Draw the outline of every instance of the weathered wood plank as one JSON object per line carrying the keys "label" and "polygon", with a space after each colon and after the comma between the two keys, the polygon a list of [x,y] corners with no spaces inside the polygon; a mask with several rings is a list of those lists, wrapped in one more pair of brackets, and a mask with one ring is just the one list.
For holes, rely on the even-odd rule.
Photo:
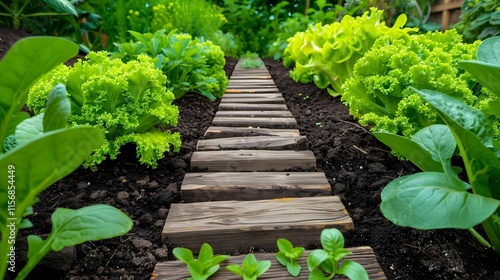
{"label": "weathered wood plank", "polygon": [[[309,272],[307,268],[307,256],[312,252],[308,249],[298,261],[302,268],[301,274],[297,277],[291,277],[288,273],[285,267],[281,266],[277,261],[274,253],[253,253],[258,260],[271,260],[271,266],[269,270],[259,277],[259,280],[291,280],[289,279],[306,280],[309,276]],[[371,247],[365,246],[360,247],[352,247],[346,249],[353,253],[344,258],[347,260],[352,260],[361,264],[366,270],[371,280],[385,280],[387,279],[377,260],[376,256]],[[182,280],[186,279],[190,276],[185,264],[179,261],[171,261],[169,262],[159,262],[155,267],[151,280]],[[220,270],[209,279],[213,280],[238,280],[242,277],[225,270],[225,266],[232,264],[241,264],[246,255],[240,255],[231,257],[221,264]],[[345,277],[337,276],[334,279],[342,280],[349,279]]]}
{"label": "weathered wood plank", "polygon": [[181,190],[182,199],[186,202],[216,201],[227,200],[251,200],[268,199],[288,197],[303,197],[328,196],[332,194],[330,185],[324,173],[322,172],[218,172],[214,173],[187,173],[184,178],[182,183]]}
{"label": "weathered wood plank", "polygon": [[252,149],[265,150],[308,150],[308,144],[305,136],[282,137],[274,136],[252,136],[250,137],[233,137],[229,138],[207,139],[198,140],[197,146],[196,150],[201,151],[228,150],[247,149],[254,150]]}
{"label": "weathered wood plank", "polygon": [[250,127],[254,127],[277,128],[297,128],[297,123],[295,118],[284,118],[262,117],[219,117],[215,116],[211,124],[217,126]]}
{"label": "weathered wood plank", "polygon": [[243,75],[231,76],[230,80],[238,81],[239,80],[250,80],[254,79],[265,80],[271,80],[272,78],[272,76],[268,73],[264,75],[257,75],[253,74]]}
{"label": "weathered wood plank", "polygon": [[288,110],[288,107],[284,104],[261,104],[241,103],[220,103],[219,106],[219,111],[222,110],[233,110],[231,111],[239,110],[252,111],[252,110],[283,111]]}
{"label": "weathered wood plank", "polygon": [[292,113],[289,111],[216,111],[218,112],[214,115],[217,117],[293,117]]}
{"label": "weathered wood plank", "polygon": [[230,79],[228,85],[276,85],[272,79]]}
{"label": "weathered wood plank", "polygon": [[225,93],[222,98],[275,98],[282,97],[284,96],[280,93]]}
{"label": "weathered wood plank", "polygon": [[271,97],[265,96],[267,97],[262,97],[258,98],[254,97],[224,97],[221,99],[221,103],[239,103],[260,104],[285,104],[285,100],[282,96],[276,97]]}
{"label": "weathered wood plank", "polygon": [[279,90],[277,87],[274,87],[270,88],[264,88],[246,89],[226,89],[225,93],[260,93],[258,92],[265,93],[270,93],[279,92]]}
{"label": "weathered wood plank", "polygon": [[258,128],[236,127],[230,127],[212,126],[207,129],[204,135],[204,139],[225,138],[229,137],[252,136],[297,136],[301,133],[296,129],[278,129]]}
{"label": "weathered wood plank", "polygon": [[245,90],[262,89],[273,89],[277,90],[277,86],[275,85],[229,85],[226,87],[226,91],[229,90]]}
{"label": "weathered wood plank", "polygon": [[282,171],[293,170],[299,168],[305,170],[316,168],[316,159],[311,150],[301,151],[291,151],[287,150],[283,151],[267,150],[230,150],[226,151],[194,151],[191,158],[191,167],[200,170],[229,172],[234,171]]}
{"label": "weathered wood plank", "polygon": [[266,250],[274,250],[276,246],[276,240],[280,238],[286,238],[299,247],[318,243],[321,231],[326,228],[337,228],[343,232],[354,229],[354,225],[339,197],[335,196],[319,196],[317,197],[286,198],[250,201],[218,201],[172,204],[168,214],[162,234],[162,240],[174,246],[181,246],[197,251],[204,242],[209,243],[216,252],[232,253],[236,250],[246,251],[253,247],[257,247]]}

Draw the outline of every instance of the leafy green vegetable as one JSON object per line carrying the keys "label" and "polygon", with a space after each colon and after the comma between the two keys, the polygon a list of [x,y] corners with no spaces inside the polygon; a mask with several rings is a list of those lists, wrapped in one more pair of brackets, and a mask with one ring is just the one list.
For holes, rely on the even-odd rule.
{"label": "leafy green vegetable", "polygon": [[209,41],[201,42],[197,39],[192,39],[191,35],[187,34],[175,34],[176,29],[165,36],[165,29],[156,31],[154,34],[148,33],[143,34],[133,31],[129,31],[137,41],[133,42],[120,44],[115,44],[118,48],[113,57],[121,59],[126,62],[135,59],[142,54],[146,54],[154,59],[154,62],[157,68],[162,70],[167,77],[166,85],[169,90],[172,91],[176,99],[180,98],[189,92],[196,92],[212,100],[222,97],[228,83],[228,79],[224,70],[225,61],[224,54],[220,48]]}
{"label": "leafy green vegetable", "polygon": [[[15,242],[19,229],[31,227],[32,223],[25,217],[33,213],[32,205],[38,201],[37,195],[48,187],[80,166],[87,156],[103,142],[103,133],[99,129],[88,127],[65,128],[70,107],[65,95],[65,87],[58,84],[50,93],[45,114],[29,119],[22,117],[16,117],[16,113],[25,102],[28,88],[42,75],[58,64],[62,63],[76,54],[78,50],[77,45],[65,39],[46,37],[31,37],[16,42],[0,63],[0,69],[4,74],[0,79],[0,88],[2,93],[0,99],[0,132],[14,133],[6,137],[6,133],[0,134],[0,143],[8,143],[6,151],[0,154],[0,167],[7,175],[7,179],[0,183],[0,207],[8,211],[0,211],[0,253],[0,276],[5,276],[7,272],[17,272],[16,263],[11,257],[15,255]],[[123,235],[131,229],[133,222],[118,209],[105,205],[95,205],[75,210],[58,208],[52,216],[53,231],[45,241],[35,235],[28,236],[28,263],[18,274],[17,279],[24,279],[42,258],[50,251],[58,251],[67,246],[73,246],[91,240],[97,240]]]}
{"label": "leafy green vegetable", "polygon": [[362,280],[369,279],[366,271],[362,265],[352,260],[344,260],[340,265],[340,261],[351,252],[344,248],[344,239],[342,234],[338,229],[332,228],[330,229],[324,229],[321,234],[320,238],[322,246],[322,249],[313,250],[308,256],[307,263],[310,273],[309,280],[316,280],[331,279],[336,275],[343,275],[351,279]]}
{"label": "leafy green vegetable", "polygon": [[406,18],[404,14],[399,17],[392,28],[387,27],[382,20],[383,11],[373,8],[362,16],[354,18],[348,15],[344,16],[341,21],[326,25],[319,23],[308,27],[307,31],[298,33],[293,37],[289,39],[289,44],[283,53],[284,65],[290,66],[295,63],[295,68],[290,72],[290,76],[296,81],[304,83],[313,82],[320,88],[328,88],[329,93],[333,96],[341,95],[343,91],[342,86],[346,80],[352,77],[355,62],[370,50],[376,39],[385,34],[386,38],[408,40],[408,34],[417,29],[402,28],[406,22]]}
{"label": "leafy green vegetable", "polygon": [[286,239],[277,239],[277,245],[280,251],[276,253],[276,257],[279,263],[287,268],[288,273],[295,277],[299,275],[301,271],[302,267],[296,262],[303,254],[305,250],[303,247],[293,247],[292,243]]}
{"label": "leafy green vegetable", "polygon": [[86,161],[84,165],[93,169],[107,157],[108,153],[111,159],[116,159],[121,146],[127,143],[135,143],[138,158],[140,162],[155,168],[158,160],[162,158],[165,152],[171,150],[178,151],[181,144],[179,132],[171,134],[167,127],[177,125],[178,117],[178,108],[171,104],[174,98],[172,93],[166,90],[164,86],[166,79],[162,72],[154,67],[152,59],[146,56],[140,56],[135,60],[125,63],[118,59],[110,59],[105,52],[91,52],[85,61],[79,61],[72,67],[62,65],[43,77],[30,91],[27,104],[36,113],[42,113],[48,93],[52,87],[59,83],[65,84],[67,88],[72,110],[68,120],[71,127],[90,125],[102,129],[105,133],[106,140]]}
{"label": "leafy green vegetable", "polygon": [[[452,97],[442,93],[430,90],[414,90],[436,110],[447,126],[443,125],[436,126],[431,130],[427,128],[422,129],[430,132],[425,140],[418,145],[433,155],[433,159],[442,164],[442,172],[429,171],[415,174],[396,179],[386,186],[381,194],[382,202],[380,207],[384,216],[396,224],[421,229],[453,228],[468,229],[485,245],[491,246],[472,228],[481,222],[495,250],[500,253],[500,192],[498,188],[500,181],[500,150],[493,147],[493,130],[487,117],[481,112]],[[451,166],[451,157],[457,144],[465,166],[470,185],[460,180]],[[452,134],[455,140],[447,143],[442,142],[443,138],[438,135]],[[468,192],[471,188],[472,193]]]}
{"label": "leafy green vegetable", "polygon": [[187,265],[188,270],[191,276],[188,280],[205,280],[218,271],[220,267],[219,263],[224,261],[230,256],[226,255],[216,255],[214,256],[212,247],[209,244],[206,243],[202,244],[197,260],[194,258],[191,250],[186,248],[179,247],[173,248],[173,253],[175,257]]}
{"label": "leafy green vegetable", "polygon": [[460,21],[452,26],[455,29],[464,36],[464,40],[468,42],[472,42],[478,39],[483,40],[492,36],[498,35],[500,31],[500,2],[495,0],[465,0],[462,5],[462,9],[460,17]]}
{"label": "leafy green vegetable", "polygon": [[464,44],[460,35],[453,30],[449,30],[443,33],[436,32],[419,35],[412,35],[405,39],[394,39],[383,35],[364,56],[356,64],[354,68],[354,76],[345,83],[343,90],[342,100],[349,108],[352,115],[363,125],[374,125],[371,131],[385,131],[401,135],[409,138],[420,129],[429,125],[443,122],[437,115],[410,87],[430,89],[439,91],[459,99],[472,106],[482,109],[492,97],[486,93],[471,90],[476,83],[469,73],[458,67],[458,61],[474,59],[479,42],[472,44]]}
{"label": "leafy green vegetable", "polygon": [[257,260],[254,254],[248,254],[244,259],[241,266],[237,264],[233,264],[226,266],[227,270],[235,274],[242,276],[242,280],[255,280],[269,269],[272,263],[268,260],[258,261]]}

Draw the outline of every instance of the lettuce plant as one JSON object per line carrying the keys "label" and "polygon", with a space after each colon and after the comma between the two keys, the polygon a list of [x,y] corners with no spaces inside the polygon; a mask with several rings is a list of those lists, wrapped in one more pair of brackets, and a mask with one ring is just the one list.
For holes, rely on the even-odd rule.
{"label": "lettuce plant", "polygon": [[178,108],[171,104],[174,98],[173,94],[165,89],[166,78],[161,71],[155,68],[150,57],[140,55],[138,59],[125,63],[118,59],[110,59],[106,52],[91,52],[85,61],[79,61],[72,67],[62,65],[43,77],[30,91],[27,104],[36,113],[42,113],[48,93],[58,82],[66,85],[72,110],[67,122],[73,127],[88,125],[102,129],[105,133],[105,140],[101,146],[95,149],[84,165],[93,169],[105,159],[108,154],[111,159],[116,159],[122,145],[135,142],[138,159],[142,163],[155,168],[159,159],[173,147],[173,151],[178,151],[181,144],[179,133],[169,133],[168,127],[177,125],[178,117]]}
{"label": "lettuce plant", "polygon": [[[419,166],[424,172],[403,177],[395,180],[385,187],[382,193],[381,209],[384,215],[395,224],[422,229],[451,228],[468,229],[483,244],[494,249],[500,254],[500,190],[498,186],[500,179],[500,145],[498,139],[494,140],[494,127],[487,116],[481,112],[454,98],[436,91],[413,89],[435,109],[446,125],[435,125],[423,128],[409,140],[390,133],[375,133],[377,138]],[[477,60],[461,61],[459,64],[473,75],[498,98],[500,94],[499,80],[500,68],[500,37],[494,37],[484,41],[479,47],[477,53]],[[468,184],[455,175],[461,171],[451,165],[451,158],[457,146],[468,178]],[[481,223],[491,244],[472,228]],[[488,103],[491,111],[499,112],[500,105],[495,99]]]}
{"label": "lettuce plant", "polygon": [[243,280],[255,280],[269,269],[271,265],[271,261],[267,260],[258,261],[255,256],[255,255],[250,253],[246,255],[241,265],[233,264],[226,266],[227,270],[233,273],[241,276]]}
{"label": "lettuce plant", "polygon": [[20,229],[32,227],[32,223],[25,217],[33,213],[32,205],[38,201],[37,195],[57,181],[77,169],[89,154],[103,142],[103,133],[98,128],[88,127],[65,128],[67,123],[66,119],[70,112],[70,103],[67,99],[65,87],[59,84],[49,93],[45,113],[30,119],[27,114],[19,112],[26,100],[28,90],[42,74],[75,55],[79,47],[67,39],[44,37],[32,37],[18,40],[0,62],[0,105],[0,143],[4,143],[3,150],[0,154],[0,170],[6,174],[6,179],[0,183],[0,253],[0,278],[9,273],[18,273],[17,279],[24,279],[42,258],[51,251],[58,251],[65,247],[80,244],[84,242],[104,239],[126,234],[134,224],[122,211],[107,205],[95,205],[73,210],[59,207],[52,215],[52,233],[44,240],[35,235],[28,236],[28,262],[20,272],[16,265],[16,237]]}
{"label": "lettuce plant", "polygon": [[341,262],[343,258],[352,253],[344,248],[344,238],[341,232],[338,229],[332,228],[330,229],[325,229],[321,232],[320,239],[323,248],[314,250],[308,255],[307,263],[310,274],[308,279],[313,280],[326,280],[334,278],[337,275],[344,275],[350,279],[363,280],[368,280],[368,274],[362,265],[352,260],[345,260]]}
{"label": "lettuce plant", "polygon": [[141,34],[133,31],[129,31],[137,41],[133,42],[120,44],[115,44],[118,48],[113,57],[121,59],[126,62],[136,59],[140,54],[146,54],[155,60],[155,64],[157,68],[162,70],[167,77],[166,84],[167,88],[172,91],[176,99],[180,98],[189,92],[196,92],[212,100],[222,97],[228,83],[228,78],[225,73],[224,69],[225,61],[224,54],[220,48],[209,41],[201,42],[197,39],[193,39],[190,34],[177,34],[175,30],[167,34],[164,29],[156,31],[154,34],[150,33]]}
{"label": "lettuce plant", "polygon": [[399,17],[392,28],[386,26],[382,19],[383,11],[373,8],[359,17],[345,16],[340,22],[324,25],[320,23],[308,26],[307,31],[298,33],[288,40],[289,44],[284,51],[283,56],[285,66],[296,66],[289,74],[294,80],[303,83],[313,82],[321,89],[327,88],[332,97],[342,94],[342,86],[346,80],[352,77],[355,62],[370,50],[376,39],[384,35],[394,39],[401,38],[407,40],[410,32],[417,30],[403,27],[407,21],[404,14]]}
{"label": "lettuce plant", "polygon": [[186,264],[189,272],[191,276],[188,280],[205,280],[217,272],[220,268],[220,263],[226,260],[230,256],[226,255],[214,255],[212,247],[208,243],[203,243],[200,250],[198,257],[195,259],[191,250],[186,248],[178,247],[174,248],[172,252],[177,259]]}
{"label": "lettuce plant", "polygon": [[418,35],[412,35],[407,38],[395,39],[385,36],[379,38],[370,51],[365,54],[363,58],[359,59],[354,68],[354,76],[344,84],[343,89],[342,101],[348,106],[352,115],[363,125],[373,125],[372,131],[386,131],[402,135],[409,138],[420,129],[429,125],[442,122],[437,115],[410,87],[429,89],[439,91],[459,99],[472,106],[480,108],[485,104],[483,100],[491,97],[472,90],[476,82],[471,75],[458,66],[458,61],[473,59],[479,42],[472,44],[462,43],[462,37],[454,30],[449,30],[443,33],[435,32]]}

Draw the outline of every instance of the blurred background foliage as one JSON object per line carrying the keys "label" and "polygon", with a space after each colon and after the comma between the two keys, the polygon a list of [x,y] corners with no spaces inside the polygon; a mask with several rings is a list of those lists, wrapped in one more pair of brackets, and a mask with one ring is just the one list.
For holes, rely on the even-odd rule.
{"label": "blurred background foliage", "polygon": [[[247,52],[256,53],[263,57],[273,56],[278,59],[287,44],[287,39],[297,32],[306,30],[308,26],[319,22],[326,24],[341,20],[344,15],[360,16],[372,6],[384,11],[385,23],[390,27],[401,13],[405,13],[408,17],[407,27],[418,27],[421,32],[436,30],[440,28],[439,24],[428,21],[434,0],[323,0],[223,0],[136,0],[132,1],[112,0],[1,0],[0,5],[0,25],[26,29],[33,34],[55,35],[69,37],[81,44],[82,51],[115,49],[114,43],[125,43],[132,39],[129,30],[144,33],[164,29],[168,32],[175,30],[180,33],[188,33],[201,41],[209,40],[220,46],[227,56],[238,57]],[[500,0],[466,0],[462,8],[463,14],[460,21],[455,27],[469,41],[486,38],[498,33],[500,29]],[[24,7],[25,11],[18,12]]]}

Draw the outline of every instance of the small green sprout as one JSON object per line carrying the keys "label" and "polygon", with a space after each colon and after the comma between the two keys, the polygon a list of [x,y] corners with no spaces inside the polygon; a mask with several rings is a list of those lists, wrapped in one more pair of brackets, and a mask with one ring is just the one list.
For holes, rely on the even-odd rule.
{"label": "small green sprout", "polygon": [[191,250],[190,249],[178,247],[173,249],[174,256],[182,262],[186,264],[189,272],[191,276],[188,280],[205,280],[218,271],[220,267],[219,263],[224,261],[230,256],[226,255],[213,255],[213,249],[209,244],[205,243],[201,247],[200,252],[197,259],[194,258]]}
{"label": "small green sprout", "polygon": [[303,247],[293,247],[293,244],[289,240],[285,239],[278,239],[277,245],[280,251],[276,253],[276,257],[278,261],[281,265],[285,266],[290,275],[296,277],[300,274],[302,267],[296,262],[303,254],[305,250]]}
{"label": "small green sprout", "polygon": [[272,263],[268,260],[258,261],[257,260],[254,254],[248,254],[244,259],[241,266],[237,264],[228,265],[226,268],[229,271],[235,274],[242,276],[243,280],[255,280],[269,269]]}

